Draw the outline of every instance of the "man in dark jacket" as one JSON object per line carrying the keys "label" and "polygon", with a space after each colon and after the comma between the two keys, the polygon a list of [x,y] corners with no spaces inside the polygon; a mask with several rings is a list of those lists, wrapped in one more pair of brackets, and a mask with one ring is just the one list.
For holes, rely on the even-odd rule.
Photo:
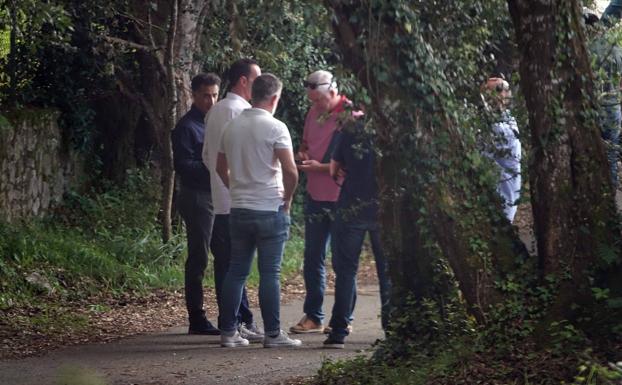
{"label": "man in dark jacket", "polygon": [[[371,134],[365,131],[363,118],[359,117],[345,124],[339,134],[339,138],[330,162],[330,175],[336,179],[341,173],[345,174],[339,197],[336,204],[335,217],[332,232],[332,262],[335,275],[335,300],[329,325],[330,333],[323,346],[327,348],[344,348],[344,340],[350,333],[349,324],[352,318],[356,295],[356,276],[362,247],[366,233],[370,232],[372,239],[378,236],[378,224],[379,194],[375,171],[375,154]],[[390,294],[390,283],[385,260],[380,247],[374,247],[382,308],[381,313],[382,327],[387,330]]]}
{"label": "man in dark jacket", "polygon": [[186,225],[188,257],[185,266],[185,293],[186,303],[189,319],[189,334],[216,335],[220,334],[219,330],[211,324],[206,317],[203,307],[203,288],[202,284],[205,269],[207,265],[208,247],[210,241],[214,218],[210,185],[210,175],[208,170],[202,162],[202,152],[205,128],[204,124],[205,116],[217,99],[221,80],[216,74],[198,74],[193,78],[191,83],[193,99],[192,107],[179,121],[172,133],[174,166],[179,182],[179,189],[177,200],[179,211]]}

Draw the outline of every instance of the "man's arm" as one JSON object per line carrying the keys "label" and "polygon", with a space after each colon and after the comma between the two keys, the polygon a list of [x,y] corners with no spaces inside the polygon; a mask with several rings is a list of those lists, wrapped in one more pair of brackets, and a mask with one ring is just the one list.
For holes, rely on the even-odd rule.
{"label": "man's arm", "polygon": [[194,139],[190,134],[190,128],[186,126],[179,126],[174,129],[171,135],[174,165],[175,171],[185,180],[209,180],[209,173],[207,169],[200,160],[197,159],[194,152]]}
{"label": "man's arm", "polygon": [[337,179],[338,177],[343,176],[342,167],[340,162],[335,160],[336,159],[331,159],[329,167],[329,171],[330,175],[333,179]]}
{"label": "man's arm", "polygon": [[311,171],[320,172],[324,172],[328,173],[329,171],[329,167],[330,167],[329,163],[320,163],[319,161],[309,159],[311,160],[303,160],[301,165],[297,167],[302,171],[307,172]]}
{"label": "man's arm", "polygon": [[216,170],[221,179],[226,187],[229,188],[229,171],[228,166],[227,159],[225,154],[219,151],[217,161]]}
{"label": "man's arm", "polygon": [[307,142],[303,138],[296,154],[295,159],[302,160],[302,161],[307,160],[309,159],[308,152],[307,154],[308,148]]}
{"label": "man's arm", "polygon": [[204,138],[202,152],[201,156],[202,160],[202,161],[205,166],[209,170],[208,149],[208,128],[207,130],[208,125],[207,125],[210,114],[209,113],[205,115],[204,125],[205,129],[204,130]]}
{"label": "man's arm", "polygon": [[298,173],[294,158],[293,152],[291,148],[280,148],[275,150],[275,154],[281,165],[283,178],[284,192],[283,198],[285,211],[289,212],[291,205],[292,199],[298,183]]}
{"label": "man's arm", "polygon": [[345,177],[347,165],[346,163],[345,152],[351,150],[351,135],[346,132],[341,132],[339,139],[332,153],[329,168],[329,173],[332,178],[336,181],[341,178]]}

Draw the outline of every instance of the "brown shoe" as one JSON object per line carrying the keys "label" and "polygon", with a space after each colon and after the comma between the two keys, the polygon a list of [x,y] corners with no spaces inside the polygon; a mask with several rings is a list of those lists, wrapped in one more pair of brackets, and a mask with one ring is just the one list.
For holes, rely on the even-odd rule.
{"label": "brown shoe", "polygon": [[305,315],[296,325],[291,327],[290,330],[291,333],[300,334],[317,333],[321,333],[323,330],[323,326],[321,323],[317,323],[310,319]]}
{"label": "brown shoe", "polygon": [[[326,326],[323,331],[324,334],[330,334],[332,330],[333,329],[329,326]],[[351,324],[350,323],[347,327],[348,333],[351,334],[353,330],[353,328]]]}

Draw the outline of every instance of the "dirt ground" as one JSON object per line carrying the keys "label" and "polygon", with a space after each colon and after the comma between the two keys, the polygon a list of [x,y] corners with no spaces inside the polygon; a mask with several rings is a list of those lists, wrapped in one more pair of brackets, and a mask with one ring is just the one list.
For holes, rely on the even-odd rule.
{"label": "dirt ground", "polygon": [[[188,335],[182,298],[177,296],[152,299],[151,308],[165,308],[170,310],[125,313],[124,309],[111,311],[106,318],[119,317],[122,321],[116,325],[119,331],[115,333],[110,321],[95,324],[99,329],[98,335],[90,340],[71,339],[72,346],[50,345],[30,345],[29,352],[38,351],[36,356],[0,361],[0,384],[21,385],[167,385],[246,384],[268,385],[279,384],[296,384],[315,373],[326,360],[338,360],[370,354],[373,344],[383,336],[379,321],[380,303],[377,285],[368,285],[372,281],[373,263],[369,262],[362,271],[353,323],[354,331],[347,339],[345,349],[324,349],[321,344],[326,337],[322,334],[295,335],[304,342],[301,348],[264,349],[261,344],[242,348],[229,349],[220,347],[219,337]],[[298,279],[286,285],[288,304],[281,306],[281,326],[286,329],[297,322],[302,314],[302,290]],[[332,290],[328,289],[323,309],[329,314],[332,304]],[[125,327],[129,327],[137,335],[120,338],[130,333]],[[157,323],[158,314],[163,314],[164,321]],[[150,328],[141,325],[141,319],[145,319]],[[139,309],[150,309],[146,302]],[[173,308],[179,314],[169,315]],[[250,297],[257,297],[254,291]]]}
{"label": "dirt ground", "polygon": [[[171,291],[157,290],[146,295],[133,295],[129,293],[117,298],[102,296],[87,298],[77,301],[63,303],[59,310],[45,314],[48,310],[35,307],[29,308],[15,308],[0,314],[0,360],[20,358],[41,355],[62,347],[91,343],[111,342],[125,337],[165,330],[172,327],[186,324],[187,320],[183,295],[183,291]],[[26,321],[30,317],[62,317],[66,314],[71,314],[72,318],[84,319],[84,325],[78,328],[63,328],[62,324],[44,328]],[[282,282],[282,303],[289,303],[304,296],[304,285],[302,276],[298,275]],[[375,265],[372,258],[364,257],[359,272],[359,284],[364,285],[374,284],[376,280]],[[217,313],[214,289],[205,287],[206,311],[211,320],[215,320]],[[256,288],[249,288],[249,298],[252,307],[258,308]],[[329,265],[328,286],[330,291],[333,286],[334,275]]]}

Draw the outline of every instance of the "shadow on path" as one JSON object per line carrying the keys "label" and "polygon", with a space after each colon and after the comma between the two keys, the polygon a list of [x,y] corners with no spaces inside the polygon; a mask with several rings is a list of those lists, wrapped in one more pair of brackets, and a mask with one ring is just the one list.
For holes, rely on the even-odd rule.
{"label": "shadow on path", "polygon": [[[186,334],[187,326],[179,326],[160,333],[133,337],[106,344],[75,346],[52,352],[44,356],[11,361],[0,362],[0,384],[13,385],[56,385],[62,380],[63,384],[102,385],[156,385],[255,384],[273,384],[288,378],[311,375],[317,371],[324,360],[348,358],[369,352],[371,345],[383,335],[378,317],[380,306],[377,288],[360,288],[355,314],[354,331],[346,342],[346,348],[342,350],[327,350],[322,348],[323,335],[315,334],[295,336],[303,341],[303,347],[294,349],[264,349],[261,344],[244,348],[230,349],[220,348],[219,337],[207,336],[191,336]],[[302,317],[302,301],[298,300],[281,307],[282,328],[286,330]],[[333,300],[332,295],[326,295],[325,311],[329,316]],[[75,382],[64,382],[72,376]]]}

